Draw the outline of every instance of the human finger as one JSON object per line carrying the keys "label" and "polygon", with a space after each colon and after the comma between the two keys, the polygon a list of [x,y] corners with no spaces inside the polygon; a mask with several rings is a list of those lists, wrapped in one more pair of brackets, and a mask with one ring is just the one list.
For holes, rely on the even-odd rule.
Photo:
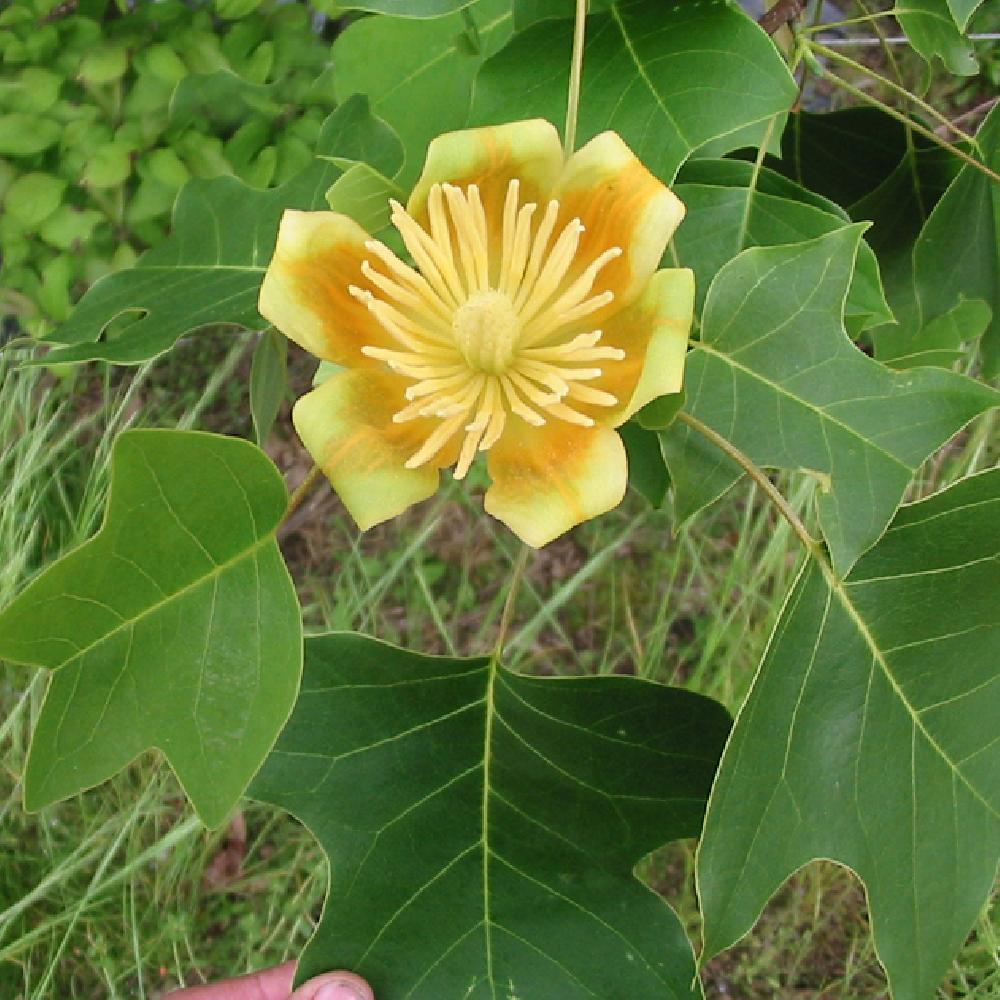
{"label": "human finger", "polygon": [[351,973],[339,971],[323,974],[310,980],[293,993],[288,1000],[375,1000],[371,987],[360,977]]}
{"label": "human finger", "polygon": [[165,1000],[288,1000],[292,988],[296,965],[296,961],[290,961],[281,965],[236,978],[213,984],[178,990],[168,994]]}

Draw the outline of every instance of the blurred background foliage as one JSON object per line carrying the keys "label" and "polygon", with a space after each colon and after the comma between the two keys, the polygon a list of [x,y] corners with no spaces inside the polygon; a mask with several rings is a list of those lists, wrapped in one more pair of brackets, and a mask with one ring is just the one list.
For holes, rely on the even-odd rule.
{"label": "blurred background foliage", "polygon": [[20,328],[38,337],[64,320],[83,289],[110,271],[131,265],[139,252],[164,238],[176,194],[189,179],[231,174],[256,187],[274,186],[295,175],[309,163],[322,120],[335,106],[328,43],[321,30],[333,5],[280,3],[269,0],[217,0],[199,5],[170,0],[129,5],[101,0],[58,3],[53,0],[25,0],[0,12],[0,205],[0,242],[4,263],[0,278],[0,313],[15,317]]}

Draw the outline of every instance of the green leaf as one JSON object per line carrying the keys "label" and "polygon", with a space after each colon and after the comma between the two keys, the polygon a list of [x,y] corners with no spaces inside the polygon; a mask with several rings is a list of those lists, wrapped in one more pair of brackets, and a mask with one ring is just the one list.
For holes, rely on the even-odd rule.
{"label": "green leaf", "polygon": [[[536,23],[548,19],[573,19],[575,14],[575,0],[513,0],[514,29],[518,32],[522,31]],[[592,14],[608,9],[612,4],[612,0],[588,0],[588,13]]]}
{"label": "green leaf", "polygon": [[698,834],[704,801],[729,724],[725,710],[707,698],[628,677],[539,679],[512,674],[485,658],[461,660],[418,655],[359,635],[333,634],[308,639],[304,686],[291,720],[251,788],[250,795],[289,810],[312,830],[330,861],[331,891],[319,926],[298,967],[300,980],[335,967],[355,969],[370,981],[379,997],[419,1000],[552,997],[567,1000],[598,997],[697,998],[690,944],[669,906],[633,878],[637,861],[665,841]]}
{"label": "green leaf", "polygon": [[175,203],[177,192],[175,188],[166,187],[153,177],[146,177],[139,184],[126,204],[125,219],[127,225],[134,229],[148,223],[159,224],[171,211]]}
{"label": "green leaf", "polygon": [[396,176],[370,160],[371,165],[406,189],[413,185],[422,167],[427,145],[438,134],[467,125],[473,79],[484,57],[493,53],[506,41],[511,29],[510,0],[480,0],[466,9],[476,23],[482,52],[478,57],[462,51],[456,39],[467,32],[467,24],[459,14],[431,20],[417,20],[386,17],[364,18],[350,26],[334,43],[332,54],[337,92],[343,99],[353,94],[368,94],[374,112],[396,131],[405,148],[405,162]]}
{"label": "green leaf", "polygon": [[90,239],[94,229],[103,222],[105,217],[98,211],[91,209],[80,210],[68,205],[60,205],[53,214],[46,219],[39,228],[39,235],[46,242],[60,250],[68,250],[78,247]]}
{"label": "green leaf", "polygon": [[250,384],[250,400],[251,412],[257,443],[262,447],[273,425],[287,390],[287,338],[273,328],[263,332],[254,351],[251,367]]}
{"label": "green leaf", "polygon": [[[310,167],[283,187],[267,191],[256,190],[231,177],[192,181],[182,191],[176,203],[170,237],[142,256],[136,267],[107,276],[91,287],[67,322],[52,335],[66,345],[26,364],[73,362],[100,359],[126,364],[137,363],[169,349],[183,334],[210,324],[231,323],[257,329],[266,326],[256,310],[259,288],[275,243],[279,220],[285,208],[318,209],[326,206],[324,195],[340,171],[329,155],[343,149],[374,148],[382,155],[391,155],[388,126],[369,118],[368,127],[357,101],[339,107],[324,127],[316,159]],[[127,313],[142,313],[113,340],[95,343],[111,322]]]}
{"label": "green leaf", "polygon": [[146,72],[166,83],[175,84],[181,81],[189,73],[188,69],[174,48],[164,43],[159,43],[143,49],[136,54],[136,68],[141,72]]}
{"label": "green leaf", "polygon": [[109,44],[100,46],[86,53],[80,65],[78,76],[80,80],[89,85],[100,85],[110,83],[120,79],[126,73],[128,66],[128,58],[125,49],[117,45]]}
{"label": "green leaf", "polygon": [[147,430],[126,432],[114,444],[110,498],[104,525],[94,539],[43,571],[0,615],[0,658],[54,670],[34,734],[25,776],[25,803],[34,810],[103,781],[151,746],[162,750],[204,821],[213,827],[224,820],[271,747],[294,702],[301,668],[301,619],[294,590],[274,537],[288,501],[283,481],[267,457],[245,441],[201,433]]}
{"label": "green leaf", "polygon": [[11,185],[21,174],[14,165],[4,160],[0,159],[0,199],[4,198]]}
{"label": "green leaf", "polygon": [[[233,323],[252,328],[265,326],[256,309],[257,293],[274,244],[279,218],[288,205],[305,209],[321,207],[323,194],[337,170],[328,164],[311,170],[308,176],[275,191],[260,192],[230,177],[193,181],[181,192],[175,207],[171,237],[142,256],[135,268],[109,275],[92,286],[67,322],[52,335],[73,346],[55,349],[39,362],[54,363],[100,359],[126,364],[151,358],[170,348],[184,333],[210,324]],[[141,314],[113,340],[95,342],[112,321],[131,312]]]}
{"label": "green leaf", "polygon": [[904,369],[922,366],[951,367],[965,356],[964,345],[974,342],[985,332],[992,319],[992,310],[986,302],[976,299],[968,300],[963,298],[948,312],[931,321],[922,330],[917,345],[908,335],[899,336],[899,327],[890,327],[879,333],[876,343],[876,358],[894,369]]}
{"label": "green leaf", "polygon": [[238,66],[239,73],[248,80],[256,84],[264,84],[271,76],[274,65],[274,43],[269,40],[265,40],[254,50],[252,54],[241,62]]}
{"label": "green leaf", "polygon": [[272,122],[264,114],[255,114],[245,118],[230,138],[225,141],[225,155],[231,164],[238,169],[246,166],[270,141],[274,131]]}
{"label": "green leaf", "polygon": [[964,35],[955,21],[950,4],[955,0],[897,0],[893,12],[910,41],[914,49],[929,61],[935,57],[940,58],[949,72],[964,76],[971,76],[977,73],[979,68],[972,44]]}
{"label": "green leaf", "polygon": [[976,10],[983,2],[983,0],[947,0],[948,6],[955,22],[962,31],[966,30],[969,22],[973,14]]}
{"label": "green leaf", "polygon": [[821,114],[800,111],[789,116],[788,126],[782,136],[780,159],[768,160],[768,166],[813,191],[823,195],[846,209],[875,190],[891,175],[907,152],[907,130],[903,124],[878,109],[870,107],[857,107]]}
{"label": "green leaf", "polygon": [[179,191],[191,178],[190,172],[172,148],[166,147],[151,151],[142,160],[143,169],[154,180],[162,186],[173,191]]}
{"label": "green leaf", "polygon": [[[184,333],[215,323],[232,323],[258,329],[265,325],[255,309],[260,285],[272,252],[280,218],[285,208],[316,209],[326,207],[324,194],[341,172],[342,159],[368,159],[391,171],[403,156],[398,139],[386,124],[370,114],[366,98],[356,97],[344,103],[324,122],[313,164],[281,188],[261,192],[231,177],[194,181],[182,190],[175,207],[171,236],[142,257],[135,268],[109,275],[91,287],[68,321],[52,335],[66,346],[25,364],[43,364],[100,359],[126,364],[140,362],[169,349]],[[113,320],[130,312],[143,314],[119,333],[117,339],[95,343]]]}
{"label": "green leaf", "polygon": [[12,87],[11,106],[16,110],[34,114],[38,114],[49,110],[58,99],[64,80],[59,74],[43,67],[29,65],[18,74],[18,82]]}
{"label": "green leaf", "polygon": [[[1000,322],[994,317],[982,331],[969,324],[981,316],[972,306],[961,303],[979,300],[990,304],[1000,295],[1000,198],[989,178],[971,166],[955,174],[949,169],[959,161],[941,149],[934,153],[924,150],[906,158],[884,184],[852,209],[877,220],[870,236],[881,261],[896,322],[873,332],[876,356],[895,366],[897,359],[926,357],[926,364],[950,364],[955,360],[952,350],[940,354],[939,347],[975,340],[982,333],[983,372],[989,377],[1000,372]],[[1000,169],[1000,117],[994,112],[984,123],[977,137],[986,163]],[[960,340],[955,321],[963,328]]]}
{"label": "green leaf", "polygon": [[386,122],[374,114],[367,94],[359,93],[347,98],[323,124],[317,145],[322,154],[330,157],[344,169],[348,163],[363,162],[387,177],[393,176],[403,165],[404,150],[399,136]]}
{"label": "green leaf", "polygon": [[[701,310],[709,284],[722,265],[742,250],[754,246],[773,246],[799,242],[842,228],[849,219],[847,213],[834,204],[763,167],[759,171],[750,163],[727,160],[695,160],[684,166],[674,189],[689,211],[672,244],[677,260],[696,271],[697,307]],[[871,248],[862,241],[847,300],[846,313],[850,334],[855,335],[874,325],[893,319],[883,294],[877,260]]]}
{"label": "green leaf", "polygon": [[663,458],[658,435],[636,422],[630,421],[617,428],[625,446],[627,455],[629,484],[646,498],[653,507],[659,508],[664,502],[671,482]]}
{"label": "green leaf", "polygon": [[63,322],[71,309],[70,287],[76,277],[78,259],[65,255],[59,255],[47,260],[40,270],[41,283],[37,297],[38,303],[45,313],[55,322]]}
{"label": "green leaf", "polygon": [[242,180],[253,187],[262,188],[267,187],[273,180],[278,164],[278,150],[272,145],[261,150],[255,159],[238,170],[238,174]]}
{"label": "green leaf", "polygon": [[640,409],[635,418],[636,422],[642,427],[649,430],[663,430],[670,426],[680,412],[684,409],[687,399],[685,392],[682,388],[681,392],[665,395],[653,400]]}
{"label": "green leaf", "polygon": [[[740,9],[725,3],[662,3],[657,0],[634,0],[589,17],[578,128],[580,144],[607,128],[617,131],[649,169],[669,184],[686,157],[704,144],[785,111],[795,99],[796,88],[782,58],[768,37]],[[539,22],[516,36],[500,53],[486,62],[477,78],[471,118],[474,124],[488,124],[538,116],[560,124],[564,120],[573,27],[570,22]],[[744,145],[744,135],[735,144]]]}
{"label": "green leaf", "polygon": [[[913,251],[913,276],[920,328],[950,312],[963,299],[981,299],[988,303],[1000,303],[1000,184],[972,166],[965,166],[937,204],[920,234]],[[1000,105],[991,111],[977,134],[985,162],[994,172],[1000,172]],[[1000,317],[995,315],[982,340],[984,373],[990,377],[1000,374]]]}
{"label": "green leaf", "polygon": [[327,193],[326,199],[330,209],[350,216],[370,233],[376,233],[390,225],[391,208],[389,198],[405,199],[405,193],[392,182],[365,163],[355,163],[347,168],[344,174],[334,182]]}
{"label": "green leaf", "polygon": [[132,167],[131,150],[126,146],[117,142],[111,142],[98,148],[94,154],[88,159],[80,180],[80,185],[101,189],[115,187],[121,184],[130,176]]}
{"label": "green leaf", "polygon": [[[817,501],[820,523],[838,573],[843,573],[881,536],[899,504],[916,468],[975,415],[1000,403],[1000,393],[978,382],[939,369],[919,369],[895,374],[859,351],[845,334],[842,323],[844,303],[863,226],[854,224],[799,245],[746,250],[721,269],[709,291],[702,322],[701,341],[687,357],[685,410],[714,429],[760,466],[808,470],[824,484]],[[664,452],[675,489],[678,515],[685,519],[718,497],[738,479],[743,470],[685,424],[677,421],[664,434]]]}
{"label": "green leaf", "polygon": [[59,140],[61,132],[59,124],[52,120],[25,113],[0,114],[0,156],[25,157],[33,156],[47,149]]}
{"label": "green leaf", "polygon": [[905,325],[913,294],[910,256],[915,238],[961,164],[956,156],[918,135],[909,136],[902,124],[874,108],[854,108],[828,114],[794,114],[784,137],[782,159],[767,161],[774,169],[844,207],[855,221],[871,220],[872,225],[865,238],[877,254],[887,295],[898,322]]}
{"label": "green leaf", "polygon": [[10,185],[3,200],[3,209],[22,226],[26,229],[36,228],[53,214],[60,206],[66,187],[66,181],[45,173],[35,172],[21,175]]}
{"label": "green leaf", "polygon": [[273,119],[283,112],[282,106],[276,98],[277,86],[252,83],[228,69],[222,69],[212,73],[186,75],[177,85],[170,99],[169,110],[170,121],[175,128],[182,129],[194,124],[203,129],[206,121],[217,122],[221,127],[234,126],[244,121],[249,113],[260,112]]}
{"label": "green leaf", "polygon": [[805,567],[785,605],[752,690],[727,747],[713,793],[700,850],[698,880],[705,921],[705,958],[730,945],[748,929],[784,878],[813,858],[831,858],[851,867],[865,882],[878,954],[887,970],[894,1000],[930,1000],[992,887],[1000,854],[1000,684],[1000,601],[1000,470],[965,479],[927,500],[902,508],[882,541],[861,560],[842,584],[813,564]]}

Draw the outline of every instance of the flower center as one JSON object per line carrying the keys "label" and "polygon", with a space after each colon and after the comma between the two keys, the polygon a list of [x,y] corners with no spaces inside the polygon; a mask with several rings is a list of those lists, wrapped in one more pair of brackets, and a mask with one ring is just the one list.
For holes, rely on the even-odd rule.
{"label": "flower center", "polygon": [[604,364],[624,360],[624,350],[599,344],[603,331],[587,328],[587,318],[614,300],[612,291],[592,292],[599,272],[623,251],[611,246],[583,267],[575,266],[583,225],[575,218],[555,234],[560,204],[553,199],[535,224],[536,203],[519,203],[519,180],[508,184],[499,232],[491,233],[477,186],[432,185],[427,197],[428,228],[423,228],[394,200],[392,219],[417,267],[404,263],[383,243],[370,239],[365,246],[382,268],[365,259],[360,270],[376,292],[350,285],[349,293],[364,302],[396,347],[365,345],[361,351],[412,381],[405,393],[409,403],[392,417],[397,424],[429,417],[440,421],[405,464],[412,469],[434,460],[457,436],[461,438],[454,476],[464,478],[476,455],[498,442],[511,416],[538,427],[553,418],[589,427],[596,421],[579,408],[616,406],[616,396],[585,383],[601,378]]}
{"label": "flower center", "polygon": [[457,344],[471,369],[498,376],[507,369],[514,357],[520,330],[518,317],[509,298],[504,293],[490,290],[476,292],[457,309],[452,319],[452,326]]}

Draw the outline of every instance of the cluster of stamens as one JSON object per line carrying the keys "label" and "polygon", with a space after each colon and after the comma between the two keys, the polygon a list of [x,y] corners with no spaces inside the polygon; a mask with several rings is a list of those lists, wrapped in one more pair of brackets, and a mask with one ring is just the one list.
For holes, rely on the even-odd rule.
{"label": "cluster of stamens", "polygon": [[393,222],[417,268],[405,264],[385,244],[372,239],[364,245],[385,271],[364,260],[361,272],[383,297],[352,285],[349,293],[364,303],[398,347],[364,346],[363,354],[384,362],[394,371],[415,382],[405,390],[409,403],[392,417],[398,423],[431,416],[441,421],[405,464],[413,469],[433,460],[457,434],[465,433],[453,475],[464,478],[478,451],[486,451],[499,440],[511,414],[537,427],[552,417],[588,427],[595,421],[575,407],[581,404],[609,408],[617,403],[616,397],[586,384],[603,375],[598,363],[623,360],[624,351],[600,344],[602,330],[578,331],[587,318],[613,300],[612,291],[591,294],[599,272],[622,253],[619,247],[608,248],[571,280],[569,276],[584,227],[576,218],[555,235],[560,203],[551,200],[536,227],[536,203],[519,204],[519,181],[510,180],[505,199],[499,245],[490,241],[486,215],[477,186],[432,185],[427,199],[428,231],[419,225],[398,202],[391,202]]}

